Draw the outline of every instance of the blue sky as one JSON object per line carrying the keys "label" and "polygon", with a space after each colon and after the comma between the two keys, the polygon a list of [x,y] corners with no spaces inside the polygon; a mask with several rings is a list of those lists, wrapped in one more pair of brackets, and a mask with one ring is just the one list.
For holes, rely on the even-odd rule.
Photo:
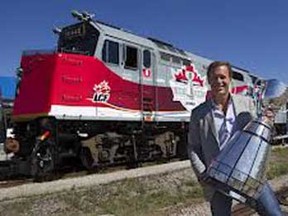
{"label": "blue sky", "polygon": [[96,19],[104,21],[131,31],[139,35],[153,37],[171,43],[180,48],[213,60],[226,60],[237,66],[248,70],[265,78],[277,78],[288,84],[288,78],[285,74],[288,70],[288,12],[288,0],[282,0],[192,0],[121,0],[92,0],[80,0],[76,1],[60,0],[39,1],[33,0],[20,1],[10,0],[2,3],[0,10],[1,39],[0,44],[0,75],[12,76],[19,65],[22,51],[29,49],[52,49],[56,46],[57,38],[51,31],[54,26],[60,27],[75,21],[70,14],[71,10],[76,9],[81,11],[85,10],[95,14]]}

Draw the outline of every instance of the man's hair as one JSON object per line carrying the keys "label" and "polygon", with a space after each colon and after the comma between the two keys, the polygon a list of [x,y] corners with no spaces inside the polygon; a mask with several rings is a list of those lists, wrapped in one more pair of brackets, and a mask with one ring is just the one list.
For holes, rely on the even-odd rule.
{"label": "man's hair", "polygon": [[224,66],[226,66],[228,68],[229,72],[229,77],[232,78],[232,68],[230,63],[225,61],[215,61],[213,62],[208,66],[207,75],[208,80],[211,75],[211,73],[213,73],[217,67]]}

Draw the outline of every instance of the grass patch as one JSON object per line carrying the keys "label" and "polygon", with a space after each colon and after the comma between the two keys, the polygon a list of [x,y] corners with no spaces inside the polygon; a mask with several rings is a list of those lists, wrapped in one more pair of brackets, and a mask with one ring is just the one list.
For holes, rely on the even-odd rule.
{"label": "grass patch", "polygon": [[0,215],[52,215],[56,216],[69,215],[102,215],[109,214],[117,216],[126,216],[145,215],[158,216],[165,215],[176,207],[188,205],[192,203],[198,203],[203,201],[202,189],[198,183],[192,180],[191,175],[184,176],[184,179],[178,179],[174,182],[167,173],[167,175],[146,178],[130,179],[119,182],[115,182],[108,185],[100,185],[88,189],[65,191],[61,193],[44,195],[27,198],[23,198],[17,201],[0,203]]}
{"label": "grass patch", "polygon": [[121,183],[121,188],[108,202],[104,201],[100,202],[99,205],[105,212],[115,215],[123,216],[146,215],[165,215],[165,209],[169,208],[169,207],[198,200],[202,197],[202,190],[199,185],[195,183],[191,183],[183,184],[182,186],[174,188],[165,187],[161,188],[156,185],[148,185],[148,187],[140,181],[135,179],[133,180],[128,180],[124,183],[125,184]]}
{"label": "grass patch", "polygon": [[[113,199],[108,202],[103,202],[99,204],[104,211],[116,215],[132,215],[165,215],[164,209],[179,205],[184,205],[193,203],[203,201],[203,194],[200,185],[196,182],[189,179],[185,179],[175,188],[162,188],[161,186],[157,189],[150,185],[148,186],[138,181],[132,180],[127,181],[124,185],[122,183],[122,190]],[[276,148],[272,150],[271,159],[269,162],[267,177],[271,179],[288,173],[288,148]],[[129,192],[127,193],[130,189],[134,192],[134,196],[129,196]]]}
{"label": "grass patch", "polygon": [[288,148],[274,148],[272,151],[271,155],[271,159],[269,161],[267,176],[268,179],[270,180],[274,178],[278,177],[282,175],[288,174],[288,156],[287,158],[288,152]]}
{"label": "grass patch", "polygon": [[268,173],[267,174],[267,178],[270,180],[276,177],[278,177],[282,175],[284,175],[288,173],[288,163],[274,163],[276,164],[271,164],[269,167]]}

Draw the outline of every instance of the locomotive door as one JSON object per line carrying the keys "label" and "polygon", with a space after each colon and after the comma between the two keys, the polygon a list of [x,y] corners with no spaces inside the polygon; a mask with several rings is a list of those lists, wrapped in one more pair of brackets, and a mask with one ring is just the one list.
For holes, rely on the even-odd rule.
{"label": "locomotive door", "polygon": [[156,104],[156,91],[155,80],[156,76],[155,63],[155,56],[153,52],[151,50],[147,49],[143,49],[142,52],[142,61],[140,74],[140,78],[141,86],[140,84],[141,99],[142,115],[144,123],[145,122],[149,122],[154,120],[157,109]]}

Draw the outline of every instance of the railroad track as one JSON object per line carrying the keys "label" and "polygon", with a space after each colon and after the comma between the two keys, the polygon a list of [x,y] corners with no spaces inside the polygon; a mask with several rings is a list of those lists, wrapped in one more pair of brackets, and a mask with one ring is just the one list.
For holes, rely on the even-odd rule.
{"label": "railroad track", "polygon": [[[276,196],[281,206],[281,208],[284,213],[284,215],[288,215],[288,189],[286,186],[285,188],[281,188],[280,190],[276,192]],[[257,213],[252,209],[250,207],[246,206],[243,204],[237,204],[237,205],[233,207],[233,211],[232,215],[235,216],[251,216]]]}

